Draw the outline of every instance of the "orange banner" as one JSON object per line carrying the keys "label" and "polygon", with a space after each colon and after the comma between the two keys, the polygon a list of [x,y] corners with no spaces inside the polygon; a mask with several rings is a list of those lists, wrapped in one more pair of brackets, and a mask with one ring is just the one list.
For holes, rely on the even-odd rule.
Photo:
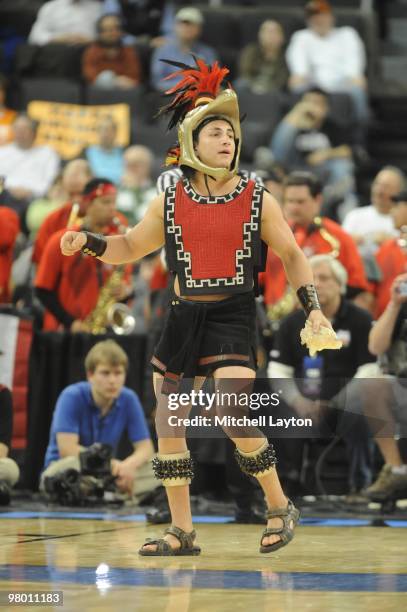
{"label": "orange banner", "polygon": [[36,144],[41,145],[48,145],[58,152],[62,159],[71,159],[79,156],[87,146],[98,144],[98,135],[97,131],[98,125],[103,117],[109,116],[113,118],[117,125],[117,137],[116,144],[123,147],[128,146],[130,133],[130,110],[127,104],[120,104],[89,106],[41,101],[31,101],[27,109],[28,115],[39,123]]}

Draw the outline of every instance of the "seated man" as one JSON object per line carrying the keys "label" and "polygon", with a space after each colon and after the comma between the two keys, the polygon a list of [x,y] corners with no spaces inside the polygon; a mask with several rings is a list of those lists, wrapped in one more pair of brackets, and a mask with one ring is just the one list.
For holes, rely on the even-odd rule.
{"label": "seated man", "polygon": [[14,141],[7,144],[0,146],[0,175],[5,179],[4,186],[8,193],[9,197],[8,205],[21,215],[25,211],[30,201],[35,197],[40,197],[45,195],[59,172],[60,160],[58,154],[49,146],[35,144],[38,126],[30,117],[22,113],[18,115],[13,124]]}
{"label": "seated man", "polygon": [[382,314],[390,299],[391,289],[394,280],[398,276],[404,273],[407,269],[407,191],[405,190],[392,198],[393,204],[390,213],[396,230],[400,234],[395,238],[386,240],[375,254],[376,260],[381,273],[381,279],[377,286],[375,291],[376,297],[376,307],[375,314],[377,319]]}
{"label": "seated man", "polygon": [[305,5],[306,28],[294,33],[287,50],[287,61],[290,72],[290,80],[289,84],[292,90],[299,91],[315,85],[331,92],[346,92],[351,96],[355,111],[357,122],[356,129],[359,133],[358,140],[363,139],[363,130],[368,119],[369,113],[367,97],[365,72],[366,64],[366,53],[363,42],[354,28],[348,26],[344,27],[335,27],[335,18],[330,3],[326,0],[312,0]]}
{"label": "seated man", "polygon": [[12,438],[13,414],[13,405],[11,391],[6,387],[0,384],[0,505],[7,505],[10,500],[10,490],[15,485],[19,478],[19,469],[17,463],[7,456]]}
{"label": "seated man", "polygon": [[398,194],[403,191],[405,192],[406,180],[404,173],[398,167],[386,165],[378,172],[373,181],[371,187],[370,205],[357,207],[346,214],[342,224],[344,231],[351,235],[357,245],[360,252],[363,256],[375,254],[384,242],[398,235],[392,216],[392,210]]}
{"label": "seated man", "polygon": [[[371,353],[386,359],[385,369],[392,378],[387,378],[388,384],[382,379],[376,380],[374,386],[369,386],[367,390],[369,396],[366,404],[369,408],[369,417],[384,424],[386,428],[376,433],[375,440],[385,463],[375,482],[365,490],[365,494],[374,501],[385,501],[407,494],[407,463],[402,457],[395,438],[397,421],[399,425],[398,432],[400,437],[406,437],[407,421],[407,395],[406,391],[407,377],[407,272],[396,277],[391,287],[391,298],[386,308],[372,329],[369,336],[369,349]],[[404,428],[400,432],[400,426]]]}
{"label": "seated man", "polygon": [[142,80],[140,60],[136,51],[133,47],[123,44],[123,32],[120,18],[112,13],[100,17],[97,23],[98,36],[96,41],[87,47],[82,58],[82,73],[85,81],[100,87],[127,89],[136,87]]}
{"label": "seated man", "polygon": [[71,0],[51,0],[42,5],[38,12],[36,20],[33,25],[28,39],[30,44],[41,45],[45,45],[51,43],[62,43],[71,45],[80,44],[85,44],[94,39],[96,31],[96,23],[102,12],[102,3],[97,0],[83,0],[74,2]]}
{"label": "seated man", "polygon": [[116,184],[119,184],[124,169],[123,150],[116,142],[118,131],[118,125],[115,120],[110,115],[102,117],[98,125],[98,130],[99,140],[98,144],[88,146],[83,150],[83,155],[90,165],[92,173],[96,176],[104,176]]}
{"label": "seated man", "polygon": [[[359,491],[369,484],[371,479],[371,439],[364,419],[360,417],[360,383],[356,380],[369,378],[378,374],[374,356],[368,352],[368,337],[371,326],[371,318],[369,314],[344,297],[346,291],[347,275],[345,268],[338,260],[328,254],[322,254],[309,258],[323,314],[331,321],[332,325],[343,345],[340,351],[325,350],[314,357],[309,357],[305,346],[299,347],[296,338],[304,323],[304,316],[299,309],[283,319],[276,336],[275,350],[272,350],[268,373],[274,388],[283,390],[283,397],[290,408],[300,417],[313,417],[318,420],[322,402],[341,413],[346,408],[344,419],[341,424],[344,439],[347,444],[350,462],[349,471],[349,487],[352,492]],[[294,439],[290,450],[285,452],[297,456],[301,440]],[[325,414],[331,424],[334,412]],[[291,440],[284,440],[284,444],[290,448]],[[300,467],[292,465],[298,473]]]}
{"label": "seated man", "polygon": [[165,78],[173,73],[173,67],[161,61],[163,59],[184,63],[188,65],[193,65],[193,60],[191,54],[202,59],[208,64],[212,64],[215,60],[217,55],[215,50],[200,41],[204,18],[200,10],[197,8],[190,6],[181,8],[175,15],[175,21],[173,31],[168,40],[163,45],[156,48],[151,59],[151,85],[155,90],[163,92],[177,84],[179,77]]}
{"label": "seated man", "polygon": [[[334,257],[345,267],[347,274],[347,297],[356,301],[361,307],[369,307],[372,300],[362,260],[352,239],[337,223],[321,215],[322,193],[322,184],[313,174],[301,172],[293,172],[284,179],[283,186],[283,212],[294,234],[296,240],[307,257],[319,254],[330,254]],[[287,284],[284,274],[284,269],[277,257],[269,250],[264,280],[264,298],[269,318],[273,321],[279,321],[283,316],[292,312],[296,305],[296,297]]]}
{"label": "seated man", "polygon": [[[354,167],[352,153],[353,136],[347,126],[341,125],[329,117],[329,100],[327,95],[323,90],[314,87],[303,94],[300,100],[278,124],[273,134],[270,144],[270,148],[276,161],[290,171],[302,169],[316,174],[324,183],[324,201],[325,213],[329,212],[332,219],[334,215],[342,216],[345,210],[355,205],[354,192]],[[336,214],[334,207],[342,201]]]}
{"label": "seated man", "polygon": [[140,401],[135,393],[124,385],[128,363],[127,354],[112,340],[105,340],[94,345],[85,358],[85,367],[88,381],[69,385],[59,396],[51,425],[50,438],[39,488],[43,491],[45,477],[54,476],[69,469],[80,470],[80,452],[97,442],[111,445],[115,454],[122,435],[126,429],[135,451],[123,461],[113,459],[111,463],[112,475],[116,477],[116,484],[120,491],[133,495],[137,500],[157,486],[151,468],[151,460],[154,450]]}

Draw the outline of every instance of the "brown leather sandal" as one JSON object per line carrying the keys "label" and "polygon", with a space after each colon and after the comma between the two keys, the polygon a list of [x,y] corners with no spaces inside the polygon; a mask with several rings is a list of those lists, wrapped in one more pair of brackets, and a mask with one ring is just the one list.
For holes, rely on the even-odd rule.
{"label": "brown leather sandal", "polygon": [[[176,537],[179,541],[181,545],[179,548],[174,549],[167,541],[162,538],[156,539],[147,538],[144,544],[138,551],[140,555],[147,556],[195,556],[201,554],[201,548],[193,545],[196,535],[195,529],[189,533],[173,525],[172,525],[166,529],[165,528],[164,534],[170,534]],[[147,550],[143,547],[150,544],[152,544],[157,546],[156,550]]]}
{"label": "brown leather sandal", "polygon": [[[260,553],[266,553],[273,552],[286,545],[294,538],[294,529],[300,517],[300,512],[289,499],[288,504],[286,508],[279,508],[269,509],[266,515],[267,519],[274,518],[279,518],[283,521],[283,525],[281,527],[273,528],[266,528],[263,532],[260,543]],[[280,536],[280,540],[270,545],[262,545],[263,538],[274,534]],[[289,526],[291,521],[293,522],[293,527]]]}

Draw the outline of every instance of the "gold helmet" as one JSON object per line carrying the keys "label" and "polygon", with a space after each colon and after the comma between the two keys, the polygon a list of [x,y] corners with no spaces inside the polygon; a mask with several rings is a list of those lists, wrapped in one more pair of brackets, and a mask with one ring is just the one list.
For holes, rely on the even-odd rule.
{"label": "gold helmet", "polygon": [[[221,91],[221,85],[229,70],[225,67],[221,68],[216,61],[210,67],[198,58],[194,58],[197,66],[196,68],[179,63],[164,61],[181,68],[167,77],[182,76],[180,82],[165,93],[169,96],[175,95],[174,99],[167,105],[160,110],[159,114],[174,113],[169,123],[169,129],[178,126],[178,146],[169,150],[165,165],[175,164],[181,166],[187,166],[214,178],[225,179],[232,177],[237,173],[241,146],[241,134],[239,108],[236,93],[229,87]],[[196,154],[194,146],[194,136],[199,128],[215,119],[222,119],[228,122],[234,131],[235,149],[234,157],[229,168],[213,167],[203,164]]]}

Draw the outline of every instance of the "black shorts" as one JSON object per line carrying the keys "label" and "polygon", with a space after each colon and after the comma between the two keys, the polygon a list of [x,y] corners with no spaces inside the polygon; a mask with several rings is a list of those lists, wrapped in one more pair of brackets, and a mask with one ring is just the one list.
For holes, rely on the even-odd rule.
{"label": "black shorts", "polygon": [[170,301],[169,310],[162,335],[156,347],[151,361],[156,371],[170,378],[177,378],[182,375],[186,378],[209,375],[218,368],[234,365],[244,366],[256,371],[257,359],[256,305],[253,292],[233,296],[217,302],[201,302],[183,299],[173,295]]}

